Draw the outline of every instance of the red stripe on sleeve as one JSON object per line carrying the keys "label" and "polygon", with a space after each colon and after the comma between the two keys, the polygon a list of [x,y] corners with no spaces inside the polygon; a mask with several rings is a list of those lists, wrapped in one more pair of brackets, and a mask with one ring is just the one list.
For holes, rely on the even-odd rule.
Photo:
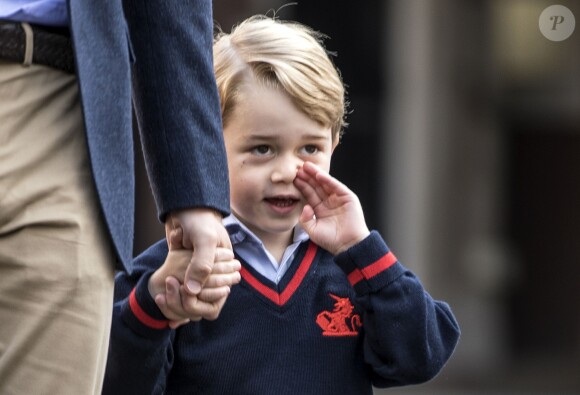
{"label": "red stripe on sleeve", "polygon": [[355,269],[348,275],[348,279],[352,286],[364,279],[368,280],[382,272],[390,267],[397,262],[397,259],[393,253],[389,251],[389,252],[379,259],[373,263],[366,267],[362,269]]}
{"label": "red stripe on sleeve", "polygon": [[134,288],[130,295],[129,302],[131,310],[138,319],[142,323],[147,326],[154,329],[164,329],[168,327],[168,320],[158,320],[154,318],[149,315],[142,309],[137,300],[135,294],[136,290]]}
{"label": "red stripe on sleeve", "polygon": [[397,262],[397,259],[391,251],[390,251],[381,258],[365,268],[361,269],[364,278],[368,280],[377,275],[391,266]]}
{"label": "red stripe on sleeve", "polygon": [[353,286],[363,279],[364,278],[362,272],[358,269],[356,269],[352,271],[347,277],[352,286]]}

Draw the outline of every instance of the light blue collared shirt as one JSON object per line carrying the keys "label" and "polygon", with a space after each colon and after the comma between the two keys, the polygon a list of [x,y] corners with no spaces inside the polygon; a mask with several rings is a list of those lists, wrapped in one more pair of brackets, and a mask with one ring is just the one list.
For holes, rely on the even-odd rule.
{"label": "light blue collared shirt", "polygon": [[277,262],[275,258],[268,252],[259,238],[233,215],[230,215],[223,220],[223,223],[229,233],[231,241],[236,253],[258,272],[273,282],[277,284],[289,268],[296,254],[298,246],[303,242],[309,239],[309,236],[299,224],[294,228],[293,242],[286,249],[283,255],[281,262]]}
{"label": "light blue collared shirt", "polygon": [[36,24],[48,26],[63,27],[68,25],[68,13],[66,0],[1,0],[0,5],[0,19],[22,22],[26,22]]}

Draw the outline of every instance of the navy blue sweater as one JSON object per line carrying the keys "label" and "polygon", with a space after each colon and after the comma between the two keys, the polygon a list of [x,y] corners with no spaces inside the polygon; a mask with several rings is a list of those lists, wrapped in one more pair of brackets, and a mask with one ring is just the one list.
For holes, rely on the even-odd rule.
{"label": "navy blue sweater", "polygon": [[335,257],[311,242],[302,243],[292,265],[278,285],[268,280],[242,261],[242,282],[234,287],[218,319],[214,321],[193,322],[174,330],[170,329],[148,292],[147,282],[152,272],[164,262],[167,252],[166,242],[160,241],[137,258],[131,276],[121,272],[116,278],[115,303],[108,364],[103,394],[249,394],[253,395],[340,394],[372,394],[372,386],[385,387],[420,383],[431,379],[439,372],[453,352],[459,337],[458,325],[448,305],[432,299],[414,275],[397,261],[377,232],[372,232],[370,236],[347,251]]}

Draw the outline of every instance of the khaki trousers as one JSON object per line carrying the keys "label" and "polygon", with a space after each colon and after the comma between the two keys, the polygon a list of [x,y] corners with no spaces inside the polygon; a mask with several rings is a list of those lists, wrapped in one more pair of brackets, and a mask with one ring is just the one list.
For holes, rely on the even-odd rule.
{"label": "khaki trousers", "polygon": [[76,77],[47,67],[35,65],[28,67],[0,61],[0,395],[73,394],[100,394],[106,361],[113,300],[113,252],[96,197],[88,156]]}

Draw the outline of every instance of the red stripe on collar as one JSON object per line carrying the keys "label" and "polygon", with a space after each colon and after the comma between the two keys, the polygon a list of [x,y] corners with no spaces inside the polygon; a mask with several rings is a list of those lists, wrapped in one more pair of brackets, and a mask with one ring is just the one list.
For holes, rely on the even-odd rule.
{"label": "red stripe on collar", "polygon": [[317,247],[312,241],[309,245],[305,255],[292,279],[280,294],[275,291],[261,282],[242,266],[240,273],[243,279],[261,294],[279,306],[284,305],[292,296],[301,284],[312,264],[317,251]]}

